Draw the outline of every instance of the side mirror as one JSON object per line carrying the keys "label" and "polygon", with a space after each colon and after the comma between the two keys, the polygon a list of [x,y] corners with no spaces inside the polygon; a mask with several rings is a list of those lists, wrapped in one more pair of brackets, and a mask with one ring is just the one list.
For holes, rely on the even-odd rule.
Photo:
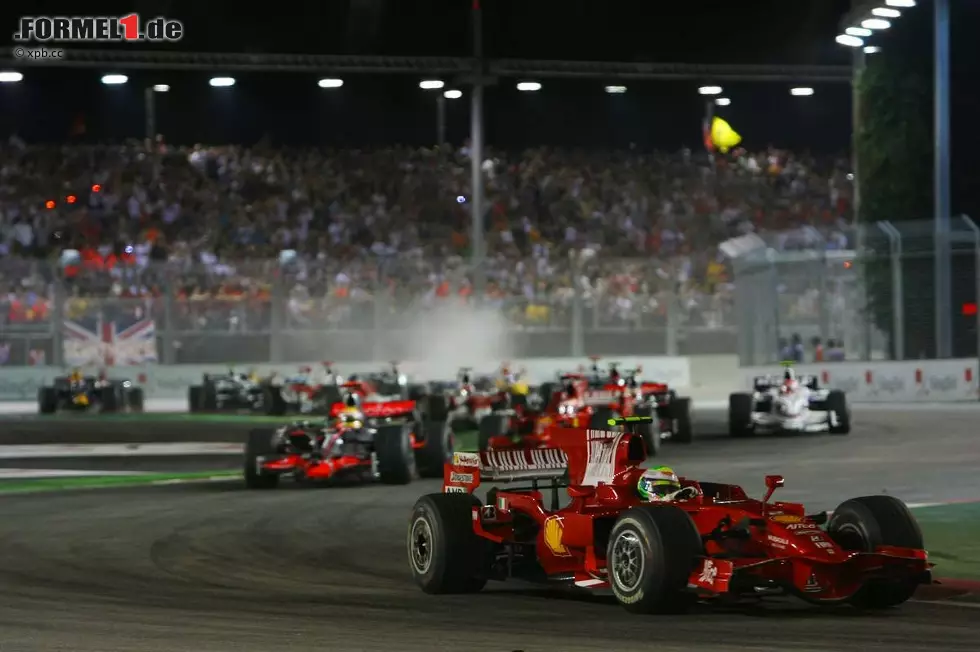
{"label": "side mirror", "polygon": [[762,502],[767,503],[777,488],[784,487],[785,481],[782,475],[767,475],[765,478],[765,482],[767,490]]}

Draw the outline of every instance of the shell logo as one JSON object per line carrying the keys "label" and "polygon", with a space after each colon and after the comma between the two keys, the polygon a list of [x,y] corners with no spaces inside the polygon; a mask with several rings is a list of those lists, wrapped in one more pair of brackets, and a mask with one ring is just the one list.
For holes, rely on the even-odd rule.
{"label": "shell logo", "polygon": [[563,530],[562,517],[558,516],[551,516],[546,519],[544,525],[544,540],[546,545],[554,555],[563,557],[572,555],[563,544],[562,541]]}
{"label": "shell logo", "polygon": [[804,521],[803,517],[797,515],[789,514],[771,515],[771,520],[775,522],[782,523],[799,523]]}

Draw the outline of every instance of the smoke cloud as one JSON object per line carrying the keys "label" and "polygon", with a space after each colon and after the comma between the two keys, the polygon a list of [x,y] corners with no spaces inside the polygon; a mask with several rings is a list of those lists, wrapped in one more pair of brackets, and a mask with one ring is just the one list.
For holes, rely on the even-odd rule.
{"label": "smoke cloud", "polygon": [[483,309],[463,304],[438,305],[404,321],[403,328],[391,332],[377,349],[383,357],[380,361],[400,361],[403,372],[419,380],[448,380],[455,377],[460,367],[471,367],[477,374],[490,373],[499,368],[503,362],[511,360],[516,350],[512,337],[513,328],[501,314],[499,309]]}

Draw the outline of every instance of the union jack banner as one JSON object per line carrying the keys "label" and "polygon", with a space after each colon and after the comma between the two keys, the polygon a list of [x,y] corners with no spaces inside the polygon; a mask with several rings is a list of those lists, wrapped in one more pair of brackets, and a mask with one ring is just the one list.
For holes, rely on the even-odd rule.
{"label": "union jack banner", "polygon": [[106,321],[100,318],[89,323],[64,320],[64,357],[67,364],[73,366],[88,366],[140,365],[158,360],[156,347],[155,324],[152,319],[113,321]]}

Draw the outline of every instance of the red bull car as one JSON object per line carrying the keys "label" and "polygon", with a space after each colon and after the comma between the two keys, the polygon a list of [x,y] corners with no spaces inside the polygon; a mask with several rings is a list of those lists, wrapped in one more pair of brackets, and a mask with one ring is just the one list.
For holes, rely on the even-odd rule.
{"label": "red bull car", "polygon": [[[774,492],[784,484],[781,475],[766,476],[767,493],[760,499],[750,498],[740,486],[680,478],[685,498],[663,502],[642,502],[636,489],[646,455],[643,439],[631,431],[630,420],[614,420],[606,430],[566,428],[552,434],[553,448],[457,454],[445,468],[443,492],[422,496],[414,505],[408,525],[409,567],[417,584],[426,594],[467,593],[481,590],[489,580],[514,578],[574,586],[589,591],[610,590],[622,607],[637,613],[679,612],[700,600],[740,599],[753,600],[772,595],[791,595],[820,606],[847,603],[870,609],[891,607],[906,602],[921,584],[933,581],[919,526],[905,504],[892,496],[866,496],[844,501],[829,518],[827,513],[808,515],[801,503],[771,501]],[[483,505],[472,492],[486,483],[493,483]]]}
{"label": "red bull car", "polygon": [[[327,480],[340,476],[354,476],[367,480],[375,479],[388,484],[404,484],[416,477],[440,477],[444,465],[453,453],[453,436],[446,421],[427,421],[417,410],[415,401],[362,402],[352,393],[345,402],[333,404],[327,419],[298,421],[278,428],[263,428],[252,430],[245,446],[244,476],[247,488],[263,489],[276,488],[282,475],[307,480]],[[352,411],[356,413],[356,418],[344,419]]]}

